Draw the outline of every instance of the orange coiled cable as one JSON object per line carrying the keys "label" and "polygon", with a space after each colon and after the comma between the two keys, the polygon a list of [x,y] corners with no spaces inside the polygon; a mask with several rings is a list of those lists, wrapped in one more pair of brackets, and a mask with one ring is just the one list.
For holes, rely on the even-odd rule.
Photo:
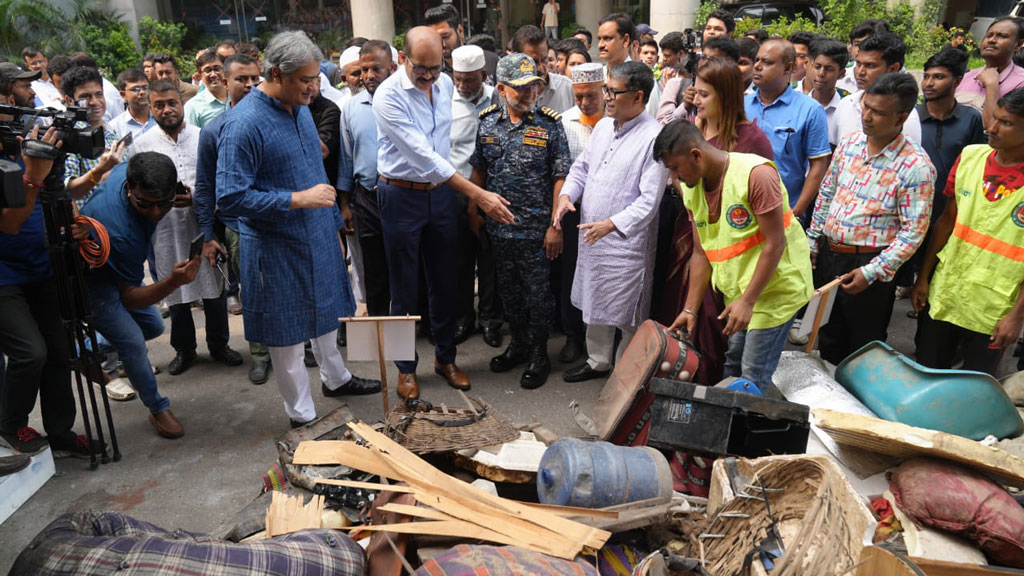
{"label": "orange coiled cable", "polygon": [[74,218],[75,223],[82,224],[89,227],[95,237],[95,240],[91,238],[79,242],[79,248],[82,259],[91,266],[96,268],[101,267],[107,262],[110,252],[110,245],[108,232],[104,225],[97,220],[84,216],[79,215]]}

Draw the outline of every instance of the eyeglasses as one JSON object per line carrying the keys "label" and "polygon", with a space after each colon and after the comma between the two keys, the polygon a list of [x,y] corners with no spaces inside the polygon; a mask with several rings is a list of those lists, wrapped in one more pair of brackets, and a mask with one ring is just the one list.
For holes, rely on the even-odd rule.
{"label": "eyeglasses", "polygon": [[38,66],[45,65],[48,61],[44,59],[36,59],[38,60],[29,61],[25,63],[29,66]]}
{"label": "eyeglasses", "polygon": [[432,76],[438,76],[442,69],[442,65],[428,67],[424,66],[420,66],[413,64],[412,69],[415,75],[419,76],[423,76],[428,74],[428,73]]}
{"label": "eyeglasses", "polygon": [[146,210],[155,207],[162,209],[166,209],[172,207],[175,200],[173,196],[163,200],[155,201],[145,200],[140,198],[128,188],[126,183],[126,188],[136,205],[141,209]]}
{"label": "eyeglasses", "polygon": [[637,91],[635,90],[615,90],[607,86],[602,86],[602,92],[605,96],[609,96],[613,99],[617,98],[619,95],[627,93]]}
{"label": "eyeglasses", "polygon": [[204,74],[210,74],[224,71],[222,66],[211,66],[209,67],[205,67],[200,70]]}
{"label": "eyeglasses", "polygon": [[137,86],[133,87],[127,89],[136,94],[148,93],[149,91],[149,87],[147,86]]}

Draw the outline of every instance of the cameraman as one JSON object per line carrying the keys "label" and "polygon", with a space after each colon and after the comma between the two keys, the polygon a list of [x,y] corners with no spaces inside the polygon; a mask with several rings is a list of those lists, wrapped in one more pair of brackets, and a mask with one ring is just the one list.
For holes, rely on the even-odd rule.
{"label": "cameraman", "polygon": [[[61,86],[65,95],[65,101],[70,106],[76,106],[79,101],[83,101],[88,111],[88,126],[103,126],[106,150],[99,158],[90,159],[71,153],[67,154],[65,165],[65,185],[79,209],[87,202],[93,191],[104,179],[111,170],[123,160],[126,146],[119,141],[122,135],[104,126],[104,116],[106,112],[106,101],[104,96],[103,79],[97,69],[88,67],[76,66],[65,72],[61,79]],[[83,122],[78,128],[87,125]]]}
{"label": "cameraman", "polygon": [[[42,183],[51,170],[53,161],[21,155],[19,149],[0,151],[0,158],[17,163],[23,168],[24,206],[0,209],[0,348],[7,357],[6,381],[0,388],[0,436],[17,452],[34,455],[49,446],[55,451],[69,452],[73,455],[88,458],[89,452],[85,437],[71,431],[77,414],[71,385],[68,342],[62,321],[56,281],[51,268],[45,237],[43,210],[39,199]],[[0,72],[0,103],[10,105],[14,102],[12,86],[15,79]],[[27,425],[38,395],[40,400],[43,425],[48,439]],[[51,127],[42,138],[43,143],[55,144],[58,136]],[[37,125],[28,138],[37,139],[39,129]]]}
{"label": "cameraman", "polygon": [[93,317],[92,325],[113,347],[122,361],[129,380],[150,412],[149,421],[160,435],[169,439],[184,436],[184,430],[170,409],[170,401],[159,393],[155,376],[147,355],[146,341],[158,337],[163,331],[163,322],[154,305],[181,287],[192,282],[199,271],[201,258],[197,257],[177,263],[169,275],[154,284],[143,286],[144,266],[157,223],[170,211],[174,203],[177,171],[171,158],[156,152],[142,152],[133,156],[125,166],[119,164],[82,209],[82,214],[98,220],[108,229],[111,251],[105,267],[91,270],[86,278]]}

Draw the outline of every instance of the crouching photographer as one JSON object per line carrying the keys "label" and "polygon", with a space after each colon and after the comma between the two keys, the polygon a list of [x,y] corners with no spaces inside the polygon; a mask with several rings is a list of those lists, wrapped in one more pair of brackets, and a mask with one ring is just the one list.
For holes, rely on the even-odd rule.
{"label": "crouching photographer", "polygon": [[[55,161],[51,159],[22,154],[22,145],[45,143],[46,147],[59,146],[57,130],[50,128],[40,137],[37,125],[25,138],[12,142],[7,138],[1,149],[3,188],[0,192],[0,350],[7,356],[6,381],[0,388],[0,436],[17,452],[35,454],[50,446],[56,455],[72,455],[85,458],[90,456],[88,440],[72,430],[77,415],[72,389],[69,342],[62,321],[57,282],[49,257],[40,193]],[[0,73],[0,104],[13,105],[12,78]],[[38,395],[45,437],[27,425]],[[0,116],[0,122],[11,120]]]}

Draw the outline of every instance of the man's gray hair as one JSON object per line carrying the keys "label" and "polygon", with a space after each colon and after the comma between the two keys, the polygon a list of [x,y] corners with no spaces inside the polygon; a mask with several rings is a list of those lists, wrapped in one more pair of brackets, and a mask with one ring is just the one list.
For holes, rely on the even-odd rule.
{"label": "man's gray hair", "polygon": [[322,52],[308,36],[303,31],[286,31],[273,36],[264,52],[264,67],[263,76],[268,79],[272,77],[271,72],[274,67],[279,68],[284,74],[289,74],[307,65],[311,62],[321,62],[324,58]]}

